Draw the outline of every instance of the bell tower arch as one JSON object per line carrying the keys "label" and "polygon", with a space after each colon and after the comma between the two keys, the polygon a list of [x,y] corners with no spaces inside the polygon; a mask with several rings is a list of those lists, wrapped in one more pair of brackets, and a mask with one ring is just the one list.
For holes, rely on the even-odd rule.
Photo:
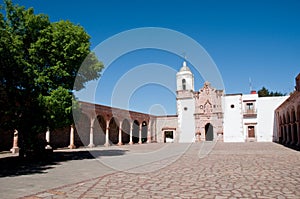
{"label": "bell tower arch", "polygon": [[186,61],[184,61],[182,66],[180,70],[177,74],[176,76],[177,82],[177,91],[182,90],[190,91],[194,91],[194,76],[191,71],[187,65]]}

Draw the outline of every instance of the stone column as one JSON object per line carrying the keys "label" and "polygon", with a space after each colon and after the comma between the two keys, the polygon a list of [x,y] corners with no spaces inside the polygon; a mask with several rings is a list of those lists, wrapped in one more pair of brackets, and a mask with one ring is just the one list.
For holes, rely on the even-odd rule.
{"label": "stone column", "polygon": [[104,146],[108,146],[107,147],[111,144],[109,144],[109,122],[111,121],[107,120],[106,123],[106,131],[105,138],[106,140]]}
{"label": "stone column", "polygon": [[76,147],[74,143],[74,125],[72,125],[74,124],[70,125],[70,146],[69,144],[68,148],[73,149],[77,148]]}
{"label": "stone column", "polygon": [[90,148],[95,147],[93,140],[93,137],[94,133],[93,135],[94,131],[94,122],[96,118],[92,118],[90,121],[90,142],[88,146],[88,147],[92,147]]}
{"label": "stone column", "polygon": [[147,130],[147,143],[151,143],[152,139],[151,141],[151,120],[149,120],[149,122]]}
{"label": "stone column", "polygon": [[140,123],[139,126],[139,139],[138,143],[141,144],[142,144],[142,123]]}
{"label": "stone column", "polygon": [[285,124],[286,136],[286,140],[285,144],[288,145],[289,145],[290,141],[289,129],[289,125],[287,124]]}
{"label": "stone column", "polygon": [[132,134],[133,134],[132,130],[133,132],[133,121],[130,125],[130,140],[129,144],[132,145],[133,145]]}
{"label": "stone column", "polygon": [[47,147],[46,145],[45,149],[52,149],[52,147],[50,145],[50,130],[48,126],[46,133],[46,137]]}
{"label": "stone column", "polygon": [[13,143],[13,147],[9,150],[14,154],[19,152],[18,141],[18,132],[15,128],[14,132]]}
{"label": "stone column", "polygon": [[290,127],[289,126],[291,133],[291,140],[290,145],[293,145],[297,143],[295,143],[294,132],[294,128],[293,124],[290,123],[289,125]]}
{"label": "stone column", "polygon": [[298,139],[298,141],[297,146],[300,147],[300,122],[296,122],[296,128]]}
{"label": "stone column", "polygon": [[122,121],[120,121],[119,126],[119,138],[118,145],[123,145],[122,140]]}
{"label": "stone column", "polygon": [[285,144],[286,140],[286,135],[285,126],[283,125],[279,126],[281,127],[282,139],[282,143],[280,144]]}
{"label": "stone column", "polygon": [[278,136],[277,134],[278,138],[276,139],[278,139],[278,143],[282,144],[283,138],[283,134],[281,125],[278,125]]}

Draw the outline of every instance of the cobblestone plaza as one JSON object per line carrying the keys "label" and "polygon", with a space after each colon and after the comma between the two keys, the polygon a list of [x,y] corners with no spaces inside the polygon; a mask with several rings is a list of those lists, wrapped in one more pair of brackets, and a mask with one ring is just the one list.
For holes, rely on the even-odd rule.
{"label": "cobblestone plaza", "polygon": [[[151,144],[115,147],[93,149],[100,154],[95,158],[65,161],[46,169],[41,173],[0,178],[0,198],[14,198],[18,197],[27,198],[300,198],[300,153],[275,143],[223,143],[203,142],[184,146],[180,144]],[[128,160],[121,163],[124,170],[110,168],[104,165],[105,160],[112,162],[118,159]],[[141,164],[134,164],[136,158],[133,154],[144,154],[144,157],[153,157],[146,159],[140,158]],[[150,151],[157,151],[164,147],[164,151],[157,153],[161,155],[153,155]],[[184,149],[176,152],[178,148]],[[99,161],[102,157],[103,161]]]}

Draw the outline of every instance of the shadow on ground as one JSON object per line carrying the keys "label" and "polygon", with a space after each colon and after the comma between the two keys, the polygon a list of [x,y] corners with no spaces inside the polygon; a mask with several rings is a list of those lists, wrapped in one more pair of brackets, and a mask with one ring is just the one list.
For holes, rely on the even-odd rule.
{"label": "shadow on ground", "polygon": [[54,166],[66,161],[77,160],[93,159],[98,158],[102,156],[119,156],[124,155],[127,150],[94,150],[92,151],[76,151],[64,152],[58,151],[44,154],[43,157],[35,158],[26,158],[22,159],[16,156],[10,157],[0,158],[0,177],[4,177],[24,175],[47,173],[46,170],[54,168]]}

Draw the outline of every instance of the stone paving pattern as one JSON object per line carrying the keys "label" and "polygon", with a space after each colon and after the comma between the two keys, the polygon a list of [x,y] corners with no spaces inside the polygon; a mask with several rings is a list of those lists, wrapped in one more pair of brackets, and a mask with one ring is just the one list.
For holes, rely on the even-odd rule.
{"label": "stone paving pattern", "polygon": [[[208,155],[199,157],[199,153],[203,148],[203,143],[196,143],[191,145],[188,151],[173,163],[161,169],[151,172],[138,174],[117,171],[113,173],[76,183],[48,190],[30,196],[22,197],[28,199],[47,198],[217,198],[215,199],[236,198],[300,198],[300,153],[274,143],[217,143]],[[159,160],[151,164],[160,164]]]}

